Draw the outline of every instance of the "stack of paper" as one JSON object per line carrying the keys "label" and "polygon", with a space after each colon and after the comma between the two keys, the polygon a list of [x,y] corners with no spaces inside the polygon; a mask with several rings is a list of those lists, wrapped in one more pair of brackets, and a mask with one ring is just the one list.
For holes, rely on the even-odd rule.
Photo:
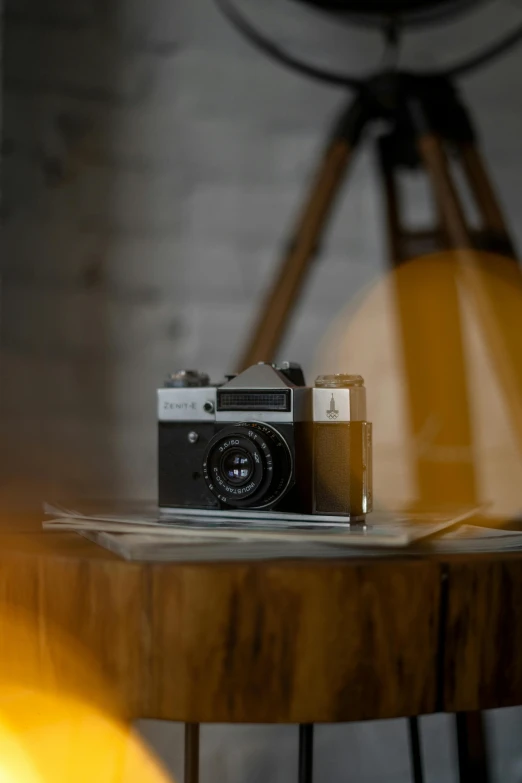
{"label": "stack of paper", "polygon": [[[477,509],[417,514],[375,512],[368,516],[366,525],[348,525],[345,517],[324,517],[292,514],[229,512],[196,512],[185,509],[170,509],[167,513],[152,506],[127,506],[78,511],[47,505],[44,512],[51,518],[43,523],[46,529],[73,530],[129,560],[158,561],[211,561],[289,558],[313,558],[390,556],[400,550],[414,553],[412,545],[454,528],[477,513]],[[436,543],[462,547],[466,542],[466,534]],[[508,540],[515,542],[512,533]],[[468,526],[468,534],[475,528]]]}
{"label": "stack of paper", "polygon": [[462,525],[456,530],[451,530],[435,540],[431,541],[429,545],[432,550],[437,552],[454,553],[465,552],[469,553],[480,552],[497,552],[522,550],[522,531],[498,529],[472,525]]}

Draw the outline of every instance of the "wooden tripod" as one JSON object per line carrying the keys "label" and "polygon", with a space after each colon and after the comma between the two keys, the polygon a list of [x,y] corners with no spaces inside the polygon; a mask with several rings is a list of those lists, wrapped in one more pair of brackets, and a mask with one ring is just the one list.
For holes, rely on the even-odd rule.
{"label": "wooden tripod", "polygon": [[[519,335],[515,323],[520,314],[501,309],[489,290],[487,261],[473,250],[490,251],[511,259],[507,273],[511,284],[522,292],[522,278],[506,225],[477,146],[471,120],[453,85],[445,78],[398,74],[375,77],[357,93],[336,123],[294,231],[239,365],[240,370],[259,361],[272,361],[281,342],[347,172],[351,158],[366,126],[376,119],[389,121],[390,131],[379,139],[377,152],[386,202],[390,268],[396,268],[406,261],[439,250],[458,251],[459,264],[441,265],[437,276],[438,296],[423,296],[422,279],[414,292],[396,275],[396,299],[407,379],[412,436],[418,436],[430,415],[440,423],[436,444],[465,450],[471,439],[458,292],[459,282],[474,300],[487,346],[504,393],[515,432],[522,449],[522,369]],[[472,459],[435,461],[421,455],[417,461],[417,481],[420,503],[431,507],[445,503],[468,503],[477,501]],[[397,187],[398,172],[405,167],[422,167],[431,185],[437,212],[433,229],[427,232],[410,232],[404,224]],[[456,184],[450,154],[462,168],[482,221],[478,228],[471,228]],[[451,378],[452,396],[442,387],[441,366]]]}
{"label": "wooden tripod", "polygon": [[[336,123],[284,256],[239,365],[239,371],[258,361],[273,361],[317,250],[355,149],[366,126],[376,119],[388,121],[390,130],[377,143],[377,153],[386,203],[389,262],[392,270],[407,261],[438,250],[458,251],[458,264],[442,264],[437,272],[435,292],[418,279],[414,291],[400,274],[395,275],[395,298],[399,321],[406,376],[411,434],[416,438],[431,415],[439,422],[435,445],[451,450],[448,459],[434,459],[430,452],[416,455],[416,478],[420,507],[433,508],[441,504],[474,504],[477,500],[475,469],[470,453],[471,433],[458,288],[463,285],[478,312],[483,337],[502,388],[518,442],[522,448],[522,368],[519,333],[515,322],[521,317],[512,304],[499,307],[498,297],[492,297],[489,284],[491,256],[481,256],[476,250],[498,253],[511,260],[507,265],[508,283],[522,291],[522,279],[506,224],[477,146],[470,117],[452,83],[444,77],[419,77],[408,74],[388,74],[374,78],[359,90]],[[422,167],[429,181],[437,210],[432,231],[412,232],[405,226],[398,191],[398,173],[405,167]],[[481,716],[475,713],[457,716],[461,781],[484,783],[488,779]],[[471,227],[456,183],[453,160],[461,167],[480,216],[480,227]],[[446,387],[451,378],[451,396]],[[410,724],[414,736],[416,724]]]}

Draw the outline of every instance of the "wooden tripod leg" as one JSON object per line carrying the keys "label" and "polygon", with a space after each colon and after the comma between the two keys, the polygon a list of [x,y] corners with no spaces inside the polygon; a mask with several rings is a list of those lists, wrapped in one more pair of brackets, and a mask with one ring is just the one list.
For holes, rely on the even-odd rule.
{"label": "wooden tripod leg", "polygon": [[512,431],[517,441],[519,450],[522,454],[522,342],[521,338],[522,318],[522,271],[513,261],[496,256],[467,253],[462,256],[459,271],[465,293],[472,301],[493,370],[500,385],[506,407],[509,413]]}
{"label": "wooden tripod leg", "polygon": [[343,141],[334,143],[327,151],[312,188],[310,196],[298,220],[293,238],[270,290],[262,306],[259,319],[254,329],[253,334],[239,364],[239,371],[260,361],[272,361],[283,336],[286,326],[306,278],[319,245],[319,241],[335,198],[340,187],[351,153],[350,147]]}
{"label": "wooden tripod leg", "polygon": [[451,248],[472,248],[472,242],[471,235],[467,225],[464,210],[460,202],[457,190],[451,177],[447,158],[442,141],[438,136],[430,133],[420,135],[417,142],[419,154],[430,177],[440,216]]}
{"label": "wooden tripod leg", "polygon": [[[491,257],[472,251],[470,236],[456,189],[452,181],[442,143],[436,136],[425,134],[419,137],[419,151],[429,173],[451,247],[471,251],[459,253],[459,277],[465,292],[472,300],[490,358],[503,392],[519,447],[522,453],[522,347],[520,338],[522,293],[522,272],[517,264],[500,258],[495,263]],[[507,243],[511,245],[504,220],[478,153],[474,147],[468,144],[463,164],[470,177],[470,184],[483,215],[486,226],[501,232]]]}
{"label": "wooden tripod leg", "polygon": [[395,170],[387,146],[386,138],[384,137],[379,140],[378,154],[379,166],[385,198],[387,238],[389,260],[391,268],[408,259],[403,250],[402,239],[404,235],[404,230],[401,222],[399,202]]}
{"label": "wooden tripod leg", "polygon": [[[521,453],[522,451],[522,346],[520,338],[522,293],[522,272],[519,266],[511,260],[499,258],[495,261],[491,257],[472,250],[470,236],[456,190],[451,178],[443,147],[439,139],[430,135],[423,135],[419,141],[419,150],[430,175],[451,247],[468,251],[459,254],[459,277],[464,291],[474,304],[475,312],[482,330],[483,339],[502,390]],[[470,183],[484,216],[486,226],[501,230],[507,242],[511,245],[504,220],[494,197],[493,191],[476,150],[468,146],[466,170],[471,169],[472,175]]]}
{"label": "wooden tripod leg", "polygon": [[[458,250],[463,250],[457,270],[460,279],[464,270],[465,277],[471,275],[475,284],[477,283],[475,271],[476,265],[475,254],[471,251],[472,243],[469,230],[466,223],[464,210],[459,201],[458,192],[452,180],[443,144],[437,137],[431,134],[422,134],[418,141],[419,152],[429,174],[437,201],[439,210],[450,246]],[[457,737],[459,756],[459,778],[461,783],[468,783],[472,780],[487,783],[490,779],[484,724],[484,716],[479,712],[460,713],[456,718]],[[461,400],[465,404],[460,411],[466,419],[471,441],[471,428],[469,420],[469,408],[467,396]],[[462,355],[462,380],[465,384],[465,369]],[[457,295],[457,280],[455,280],[455,298]],[[460,341],[460,329],[456,336]],[[458,299],[455,304],[458,309]]]}
{"label": "wooden tripod leg", "polygon": [[493,232],[506,258],[475,254],[467,254],[462,260],[460,270],[465,291],[472,299],[482,332],[483,339],[502,390],[519,447],[522,453],[522,343],[521,339],[522,271],[516,262],[514,248],[500,207],[480,156],[475,147],[468,145],[460,148],[462,155],[462,163],[481,213],[486,231]]}
{"label": "wooden tripod leg", "polygon": [[[456,506],[476,503],[476,488],[471,446],[471,429],[457,287],[457,272],[455,264],[447,263],[439,257],[427,258],[405,266],[400,265],[414,256],[407,254],[416,243],[408,241],[408,232],[404,226],[397,192],[395,168],[381,147],[380,166],[386,198],[390,262],[396,269],[393,278],[399,336],[404,362],[406,401],[414,454],[414,464],[419,506],[427,510],[449,504]],[[433,240],[442,238],[436,229]]]}
{"label": "wooden tripod leg", "polygon": [[481,214],[485,230],[496,236],[500,242],[499,249],[508,256],[515,257],[514,247],[496,195],[479,152],[475,145],[471,144],[459,145],[459,150],[462,166],[468,180],[476,202]]}
{"label": "wooden tripod leg", "polygon": [[307,200],[298,219],[291,242],[270,290],[261,308],[261,313],[249,342],[239,363],[239,371],[260,361],[272,361],[284,334],[285,329],[319,247],[321,237],[344,178],[354,145],[360,132],[361,109],[357,98],[342,119],[323,157]]}

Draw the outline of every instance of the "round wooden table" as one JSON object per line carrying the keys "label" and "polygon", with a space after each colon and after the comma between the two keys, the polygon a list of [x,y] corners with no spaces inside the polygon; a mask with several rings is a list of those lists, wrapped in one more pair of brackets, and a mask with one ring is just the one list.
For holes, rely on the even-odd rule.
{"label": "round wooden table", "polygon": [[[127,563],[74,533],[27,532],[2,532],[0,543],[0,620],[6,630],[6,617],[25,618],[25,628],[34,629],[29,668],[41,681],[66,690],[88,689],[91,698],[97,681],[100,694],[127,718],[155,718],[195,724],[202,722],[294,723],[337,722],[415,716],[441,711],[457,713],[522,704],[522,554],[492,555],[362,557],[353,559],[204,564]],[[20,639],[4,632],[0,650],[4,673],[19,668]]]}

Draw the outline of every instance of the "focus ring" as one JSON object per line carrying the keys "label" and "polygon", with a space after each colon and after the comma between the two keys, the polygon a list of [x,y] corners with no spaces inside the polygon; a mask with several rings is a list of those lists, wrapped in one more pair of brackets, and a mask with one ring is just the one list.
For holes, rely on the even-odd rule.
{"label": "focus ring", "polygon": [[[273,505],[281,499],[292,480],[292,457],[289,447],[280,433],[268,425],[258,422],[242,422],[221,429],[209,443],[203,462],[203,474],[208,487],[212,493],[221,503],[238,508],[265,508]],[[239,483],[234,480],[229,480],[223,467],[227,453],[240,453],[246,453],[253,467],[247,481]]]}

